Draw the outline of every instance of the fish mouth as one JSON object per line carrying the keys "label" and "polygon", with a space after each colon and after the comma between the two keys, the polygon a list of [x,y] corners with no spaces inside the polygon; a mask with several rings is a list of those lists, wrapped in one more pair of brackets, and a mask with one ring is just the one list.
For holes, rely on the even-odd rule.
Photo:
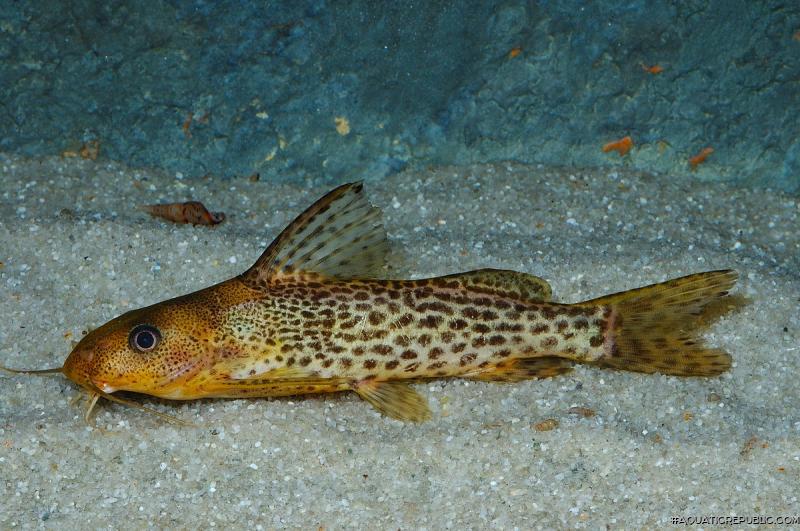
{"label": "fish mouth", "polygon": [[188,426],[192,426],[191,423],[161,412],[154,409],[121,397],[111,394],[121,389],[114,387],[104,382],[95,382],[88,372],[80,369],[80,365],[70,364],[65,363],[61,372],[80,387],[84,391],[89,395],[89,402],[86,410],[84,414],[84,419],[87,424],[94,424],[91,420],[91,415],[99,399],[102,398],[111,402],[138,409],[163,419],[168,422],[178,425]]}
{"label": "fish mouth", "polygon": [[118,390],[118,389],[111,386],[106,383],[101,383],[91,382],[94,383],[94,387],[95,389],[100,391],[105,394],[109,394],[114,392]]}

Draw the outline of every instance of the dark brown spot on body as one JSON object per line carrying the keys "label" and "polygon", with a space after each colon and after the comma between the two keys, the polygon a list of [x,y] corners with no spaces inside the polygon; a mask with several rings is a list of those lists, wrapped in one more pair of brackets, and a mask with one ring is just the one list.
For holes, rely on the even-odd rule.
{"label": "dark brown spot on body", "polygon": [[375,353],[381,355],[388,355],[392,353],[394,349],[388,345],[374,345],[370,350]]}
{"label": "dark brown spot on body", "polygon": [[488,343],[493,346],[503,345],[506,341],[506,340],[503,336],[499,335],[494,335],[489,338]]}
{"label": "dark brown spot on body", "polygon": [[399,336],[395,337],[394,342],[397,346],[407,347],[410,343],[408,336],[401,335],[403,336]]}
{"label": "dark brown spot on body", "polygon": [[441,356],[444,352],[442,348],[437,347],[435,347],[429,351],[428,356],[429,359],[436,359]]}
{"label": "dark brown spot on body", "polygon": [[531,333],[537,335],[541,334],[546,333],[549,331],[549,327],[547,324],[541,323],[536,325],[531,329]]}
{"label": "dark brown spot on body", "polygon": [[468,322],[462,319],[456,319],[452,321],[450,321],[449,325],[450,329],[455,330],[462,330],[468,326]]}
{"label": "dark brown spot on body", "polygon": [[474,299],[473,302],[475,305],[484,307],[488,307],[492,306],[492,301],[490,298],[486,297],[481,297]]}
{"label": "dark brown spot on body", "polygon": [[472,326],[472,329],[478,333],[486,334],[487,333],[491,331],[491,329],[488,325],[481,323],[477,323]]}
{"label": "dark brown spot on body", "polygon": [[459,362],[462,367],[467,365],[473,362],[477,357],[477,353],[469,353],[462,355]]}
{"label": "dark brown spot on body", "polygon": [[437,328],[444,319],[439,315],[429,315],[419,320],[419,326],[426,328]]}
{"label": "dark brown spot on body", "polygon": [[407,327],[413,323],[414,319],[413,314],[407,313],[402,316],[398,318],[392,323],[389,326],[394,329],[399,328],[403,328]]}
{"label": "dark brown spot on body", "polygon": [[428,311],[432,311],[442,313],[448,315],[452,315],[453,311],[451,307],[441,302],[427,302],[421,304],[417,306],[416,310],[420,313],[424,313]]}
{"label": "dark brown spot on body", "polygon": [[541,341],[541,343],[540,343],[542,347],[548,349],[554,347],[558,344],[558,340],[554,337],[553,336],[549,336]]}
{"label": "dark brown spot on body", "polygon": [[462,310],[462,315],[467,318],[470,319],[476,319],[480,316],[480,312],[476,309],[471,307],[467,307]]}
{"label": "dark brown spot on body", "polygon": [[375,311],[371,311],[368,316],[369,323],[374,326],[379,325],[385,321],[385,316],[380,313]]}

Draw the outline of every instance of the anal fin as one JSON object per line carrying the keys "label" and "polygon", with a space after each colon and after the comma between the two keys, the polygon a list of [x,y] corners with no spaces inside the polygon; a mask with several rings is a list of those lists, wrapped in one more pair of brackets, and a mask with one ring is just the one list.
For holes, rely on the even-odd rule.
{"label": "anal fin", "polygon": [[468,377],[472,379],[482,381],[505,382],[516,382],[531,379],[540,379],[552,377],[572,371],[573,361],[566,358],[555,356],[545,356],[543,357],[521,358],[514,358],[491,367]]}
{"label": "anal fin", "polygon": [[426,400],[406,383],[369,380],[365,380],[354,385],[353,390],[363,399],[384,415],[398,420],[420,422],[430,419],[431,413]]}

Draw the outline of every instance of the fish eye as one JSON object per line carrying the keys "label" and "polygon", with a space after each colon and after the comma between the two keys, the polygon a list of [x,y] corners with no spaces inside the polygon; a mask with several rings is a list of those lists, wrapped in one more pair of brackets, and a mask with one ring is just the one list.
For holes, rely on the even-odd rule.
{"label": "fish eye", "polygon": [[151,351],[157,346],[161,339],[161,335],[158,329],[150,325],[143,324],[135,327],[131,330],[129,337],[129,341],[131,348],[142,353]]}

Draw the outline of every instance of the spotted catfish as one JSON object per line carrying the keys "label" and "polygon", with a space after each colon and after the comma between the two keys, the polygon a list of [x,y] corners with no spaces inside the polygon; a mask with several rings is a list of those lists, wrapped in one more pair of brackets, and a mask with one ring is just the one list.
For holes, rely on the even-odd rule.
{"label": "spotted catfish", "polygon": [[203,290],[123,314],[89,333],[78,343],[61,368],[38,372],[61,372],[91,394],[87,416],[100,396],[116,402],[132,403],[111,393],[125,390],[179,401],[207,397],[263,397],[353,391],[388,417],[421,422],[431,415],[425,400],[408,383],[427,379],[457,377],[486,381],[510,382],[561,375],[577,364],[642,372],[686,376],[715,376],[729,369],[732,360],[725,351],[704,347],[698,336],[703,324],[697,319],[712,302],[719,302],[735,284],[737,273],[727,270],[704,272],[575,304],[552,303],[550,286],[538,277],[513,271],[488,269],[418,280],[385,280],[388,245],[379,210],[368,203],[360,182],[335,188],[294,220],[244,274]]}

